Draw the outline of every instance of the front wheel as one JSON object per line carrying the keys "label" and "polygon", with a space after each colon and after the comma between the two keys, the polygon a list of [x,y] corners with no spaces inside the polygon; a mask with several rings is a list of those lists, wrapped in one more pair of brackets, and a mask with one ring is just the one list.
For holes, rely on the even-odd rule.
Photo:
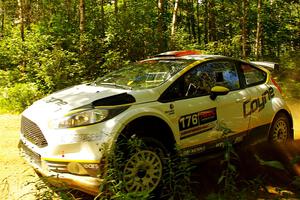
{"label": "front wheel", "polygon": [[125,185],[126,190],[129,192],[141,192],[146,191],[151,192],[157,187],[161,180],[163,171],[163,165],[161,159],[158,154],[150,150],[140,150],[129,158],[124,168],[124,173],[123,177]]}
{"label": "front wheel", "polygon": [[270,131],[269,138],[271,142],[278,143],[284,143],[291,139],[292,139],[292,132],[291,125],[288,118],[285,114],[281,113],[280,113],[274,118]]}
{"label": "front wheel", "polygon": [[123,168],[123,181],[125,188],[127,192],[144,192],[151,193],[158,188],[161,182],[163,176],[165,163],[167,156],[167,149],[157,140],[153,138],[137,138],[141,141],[141,145],[136,148],[136,150],[132,151],[125,156]]}

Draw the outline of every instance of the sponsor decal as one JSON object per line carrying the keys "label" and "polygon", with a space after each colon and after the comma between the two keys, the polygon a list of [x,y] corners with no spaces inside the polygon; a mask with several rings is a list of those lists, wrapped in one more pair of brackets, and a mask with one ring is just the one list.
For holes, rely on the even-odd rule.
{"label": "sponsor decal", "polygon": [[245,138],[247,132],[243,132],[236,135],[228,137],[223,137],[217,140],[209,142],[202,144],[196,145],[191,147],[185,148],[181,150],[181,154],[185,156],[186,155],[190,155],[202,153],[211,151],[215,149],[224,149],[225,145],[225,139],[226,139],[232,142],[232,144],[236,144],[242,142]]}
{"label": "sponsor decal", "polygon": [[84,163],[82,164],[85,169],[97,169],[95,170],[99,169],[99,164],[87,163],[88,164]]}
{"label": "sponsor decal", "polygon": [[206,145],[198,145],[200,146],[195,146],[191,148],[184,149],[181,151],[181,155],[183,156],[196,154],[201,153],[205,151],[206,151]]}
{"label": "sponsor decal", "polygon": [[169,105],[170,110],[165,111],[166,114],[171,115],[175,114],[174,105],[172,104]]}
{"label": "sponsor decal", "polygon": [[198,134],[202,133],[211,129],[215,127],[215,123],[211,123],[216,121],[217,119],[217,115],[216,108],[213,108],[206,110],[194,113],[193,113],[180,117],[179,121],[180,139],[182,139]]}
{"label": "sponsor decal", "polygon": [[264,92],[261,96],[251,101],[249,100],[244,102],[243,105],[243,113],[245,118],[249,116],[253,113],[257,111],[258,112],[259,112],[264,109],[268,99],[270,101],[274,96],[274,90],[271,86],[269,89]]}
{"label": "sponsor decal", "polygon": [[51,97],[50,99],[46,100],[46,103],[54,103],[58,105],[64,105],[68,104],[68,103],[62,100],[57,98]]}

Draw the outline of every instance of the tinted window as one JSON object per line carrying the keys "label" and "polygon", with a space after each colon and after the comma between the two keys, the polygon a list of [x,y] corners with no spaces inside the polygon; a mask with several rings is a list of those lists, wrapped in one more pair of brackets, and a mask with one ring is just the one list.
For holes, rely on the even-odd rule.
{"label": "tinted window", "polygon": [[265,82],[267,75],[267,73],[263,71],[248,64],[244,64],[244,62],[241,66],[242,72],[245,78],[245,80],[246,86],[250,86],[260,84]]}
{"label": "tinted window", "polygon": [[185,74],[173,84],[170,88],[166,90],[162,97],[164,99],[173,100],[177,99],[209,95],[212,87],[217,86],[222,86],[226,87],[231,90],[236,90],[240,88],[240,85],[237,71],[236,70],[236,65],[234,62],[224,61],[220,61],[216,62],[211,62],[205,63],[193,68]]}

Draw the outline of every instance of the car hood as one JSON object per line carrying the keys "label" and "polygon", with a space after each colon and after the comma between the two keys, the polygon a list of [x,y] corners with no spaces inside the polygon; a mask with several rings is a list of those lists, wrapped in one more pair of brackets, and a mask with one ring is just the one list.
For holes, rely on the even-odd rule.
{"label": "car hood", "polygon": [[157,100],[158,96],[155,91],[151,90],[128,90],[110,87],[94,86],[95,85],[82,84],[65,89],[54,93],[36,102],[23,113],[32,113],[32,111],[38,111],[44,115],[57,115],[58,113],[65,114],[70,111],[79,108],[86,106],[113,106],[132,103],[142,103]]}

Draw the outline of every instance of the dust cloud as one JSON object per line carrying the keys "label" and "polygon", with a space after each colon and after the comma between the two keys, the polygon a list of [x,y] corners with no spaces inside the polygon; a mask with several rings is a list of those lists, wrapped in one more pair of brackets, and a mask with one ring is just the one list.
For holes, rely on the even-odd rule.
{"label": "dust cloud", "polygon": [[300,102],[295,100],[288,100],[288,105],[292,113],[293,119],[294,128],[295,134],[295,140],[300,140]]}

